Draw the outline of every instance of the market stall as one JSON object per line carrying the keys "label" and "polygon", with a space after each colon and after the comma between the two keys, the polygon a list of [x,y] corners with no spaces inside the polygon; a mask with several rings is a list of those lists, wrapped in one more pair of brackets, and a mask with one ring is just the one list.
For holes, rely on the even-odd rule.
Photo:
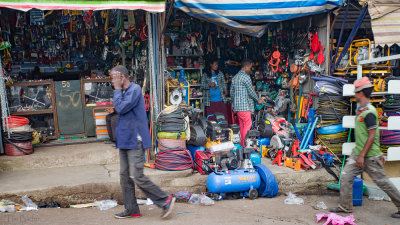
{"label": "market stall", "polygon": [[131,79],[142,86],[144,94],[150,93],[151,87],[149,83],[153,65],[148,59],[151,54],[149,48],[154,44],[151,37],[149,42],[149,25],[153,20],[153,16],[147,12],[155,13],[164,11],[165,5],[163,1],[132,1],[126,2],[100,1],[95,6],[89,1],[83,1],[79,4],[69,1],[64,1],[55,3],[47,1],[27,1],[23,3],[15,3],[11,1],[0,1],[0,12],[2,16],[0,27],[2,34],[0,39],[1,45],[0,49],[3,72],[2,80],[6,85],[2,93],[6,95],[2,102],[3,132],[7,131],[7,115],[28,117],[32,128],[51,139],[74,137],[89,137],[96,136],[93,108],[103,109],[112,107],[112,98],[113,90],[109,74],[109,70],[116,65],[123,64],[130,70]]}
{"label": "market stall", "polygon": [[[284,159],[292,156],[292,150],[300,146],[299,153],[306,157],[310,150],[308,146],[314,144],[314,130],[318,121],[316,110],[318,99],[314,91],[315,82],[312,77],[320,77],[328,71],[329,44],[330,17],[323,12],[333,8],[336,3],[315,8],[299,5],[285,5],[286,8],[303,8],[303,10],[286,17],[273,16],[275,11],[268,11],[267,6],[248,5],[244,10],[244,17],[234,16],[235,7],[224,4],[210,4],[206,1],[175,1],[175,8],[167,8],[167,18],[169,18],[164,34],[165,76],[165,106],[181,106],[188,113],[188,122],[163,119],[162,114],[158,117],[158,149],[156,149],[156,168],[169,170],[185,168],[164,165],[163,158],[172,147],[179,149],[189,149],[198,171],[203,174],[210,172],[204,161],[210,160],[213,146],[225,145],[229,149],[250,151],[244,155],[254,157],[254,163],[258,163],[257,156],[269,157],[280,166],[284,164]],[[240,135],[240,129],[237,124],[238,121],[231,107],[232,96],[229,95],[232,79],[239,72],[243,59],[250,59],[254,62],[250,77],[257,97],[266,99],[263,105],[256,105],[253,115],[253,126],[247,135]],[[227,113],[209,113],[211,95],[209,85],[210,65],[216,63],[216,71],[220,71],[224,79],[218,77],[218,84],[224,86],[220,92],[223,97]],[[250,7],[265,7],[264,21],[260,21],[258,17],[250,12]],[[306,160],[301,167],[306,169],[316,167],[311,160]],[[234,159],[234,155],[222,157],[229,161]],[[256,27],[263,31],[253,33],[249,32]],[[294,160],[285,164],[294,168]],[[240,144],[242,138],[247,140],[244,146]],[[304,138],[301,145],[296,144],[302,137]],[[324,156],[332,161],[330,153]],[[329,150],[324,148],[319,152],[324,153]],[[224,163],[215,162],[224,168]],[[173,118],[181,118],[185,117],[174,115]],[[199,149],[206,154],[197,153]],[[256,20],[258,25],[250,23]],[[157,162],[157,155],[161,158]],[[167,108],[167,113],[172,109]],[[233,143],[229,147],[227,143]],[[203,166],[199,166],[200,161]],[[317,15],[305,16],[311,14]]]}
{"label": "market stall", "polygon": [[[235,154],[221,156],[227,160],[225,164],[218,162],[210,163],[215,155],[212,151],[214,145],[220,146],[225,154],[229,148],[234,152],[242,148],[263,157],[268,157],[279,166],[285,165],[296,170],[323,167],[337,179],[344,157],[354,147],[351,121],[354,126],[354,117],[345,117],[354,114],[356,107],[354,98],[350,98],[352,84],[357,77],[369,76],[375,85],[373,96],[396,94],[382,98],[373,97],[372,101],[380,111],[382,126],[387,126],[390,131],[397,122],[396,111],[398,63],[395,56],[379,61],[378,58],[398,54],[398,46],[391,43],[387,46],[375,44],[366,5],[359,5],[357,1],[347,1],[333,13],[322,13],[332,8],[333,2],[328,6],[320,6],[321,11],[313,11],[318,15],[304,16],[302,13],[311,9],[304,6],[303,12],[287,18],[278,17],[280,13],[263,11],[267,15],[253,14],[249,10],[256,8],[260,10],[262,6],[249,5],[241,10],[241,17],[237,13],[236,5],[212,4],[207,1],[175,1],[175,8],[168,10],[167,18],[169,18],[164,35],[165,71],[165,106],[174,105],[190,109],[188,122],[181,122],[171,128],[168,121],[159,120],[158,132],[158,153],[175,147],[182,149],[188,149],[199,173],[205,174],[213,170],[204,165],[214,165],[229,169]],[[250,75],[253,87],[258,97],[265,97],[265,104],[256,105],[252,119],[253,125],[246,137],[241,136],[234,113],[228,108],[230,115],[207,113],[209,99],[206,95],[210,88],[203,84],[210,70],[210,65],[216,61],[219,67],[216,71],[222,71],[226,87],[230,89],[232,79],[239,70],[243,59],[251,59],[254,63]],[[397,149],[398,141],[396,132],[381,131],[383,151],[389,148],[392,156]],[[161,154],[160,160],[156,167],[163,169],[178,169],[164,165]],[[363,60],[371,60],[364,63],[363,69],[357,68]],[[226,96],[229,108],[231,98],[228,91]],[[245,138],[246,145],[240,145],[240,138]],[[227,146],[230,141],[235,145]],[[280,7],[289,8],[288,4]],[[265,18],[253,23],[256,19]]]}

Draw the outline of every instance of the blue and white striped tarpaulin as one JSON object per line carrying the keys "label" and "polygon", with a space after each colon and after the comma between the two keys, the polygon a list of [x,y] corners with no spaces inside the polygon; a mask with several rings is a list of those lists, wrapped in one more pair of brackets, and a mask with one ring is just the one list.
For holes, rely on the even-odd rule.
{"label": "blue and white striped tarpaulin", "polygon": [[261,37],[265,32],[269,22],[276,22],[326,12],[335,8],[341,4],[343,0],[176,0],[174,6],[190,15],[200,19],[205,20],[241,33],[252,36]]}

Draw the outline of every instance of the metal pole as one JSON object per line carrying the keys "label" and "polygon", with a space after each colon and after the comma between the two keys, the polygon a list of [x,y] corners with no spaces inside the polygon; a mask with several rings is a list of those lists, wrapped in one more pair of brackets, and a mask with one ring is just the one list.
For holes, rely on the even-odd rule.
{"label": "metal pole", "polygon": [[154,97],[158,100],[154,103],[157,104],[157,111],[154,116],[155,116],[155,119],[160,111],[159,97],[158,93],[159,85],[158,78],[159,80],[159,42],[158,23],[157,14],[152,14],[152,24],[154,38],[153,36],[154,48],[153,47],[154,54],[154,63],[155,75],[154,79],[152,79],[155,84],[155,88],[156,87],[153,92],[154,96]]}
{"label": "metal pole", "polygon": [[149,51],[149,60],[150,78],[151,96],[153,104],[152,103],[153,113],[153,119],[159,114],[158,99],[156,94],[156,84],[155,82],[157,77],[155,69],[155,62],[154,49],[153,30],[152,17],[150,12],[148,15],[148,23]]}

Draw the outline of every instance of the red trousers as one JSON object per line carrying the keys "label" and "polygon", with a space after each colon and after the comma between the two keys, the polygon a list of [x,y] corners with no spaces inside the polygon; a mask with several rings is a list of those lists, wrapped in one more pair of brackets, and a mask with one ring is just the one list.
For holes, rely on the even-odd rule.
{"label": "red trousers", "polygon": [[239,111],[241,112],[236,112],[238,117],[240,129],[241,140],[241,144],[244,148],[245,146],[245,137],[247,133],[251,128],[252,124],[251,112],[249,111]]}

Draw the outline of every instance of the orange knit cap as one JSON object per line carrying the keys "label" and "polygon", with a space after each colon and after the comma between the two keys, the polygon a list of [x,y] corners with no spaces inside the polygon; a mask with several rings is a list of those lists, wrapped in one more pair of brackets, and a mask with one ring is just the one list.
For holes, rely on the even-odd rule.
{"label": "orange knit cap", "polygon": [[373,86],[368,77],[364,77],[360,79],[359,79],[355,81],[354,80],[355,92],[358,92],[366,88],[373,87]]}

